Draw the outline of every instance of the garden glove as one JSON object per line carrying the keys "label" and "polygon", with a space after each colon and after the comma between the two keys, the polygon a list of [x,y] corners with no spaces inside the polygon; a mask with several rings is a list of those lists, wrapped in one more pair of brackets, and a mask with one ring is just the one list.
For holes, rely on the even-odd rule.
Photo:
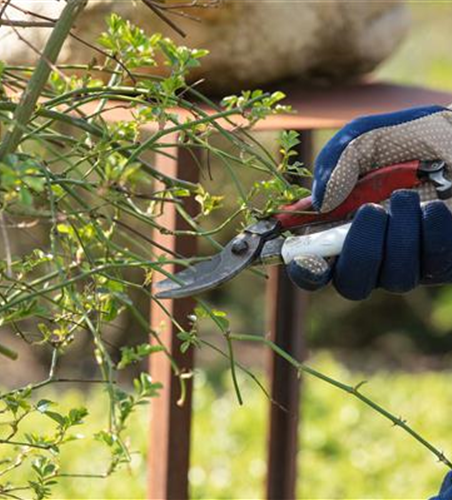
{"label": "garden glove", "polygon": [[445,477],[442,484],[439,492],[437,496],[430,498],[430,500],[452,500],[452,471],[450,471]]}
{"label": "garden glove", "polygon": [[[434,187],[428,183],[415,190],[403,190],[394,192],[388,202],[382,205],[366,204],[358,210],[346,238],[340,256],[332,262],[313,256],[300,257],[289,264],[288,271],[292,280],[302,288],[309,290],[319,289],[331,280],[339,293],[346,298],[353,300],[366,299],[374,288],[381,288],[391,292],[402,293],[411,290],[419,284],[440,284],[452,281],[452,215],[445,203],[440,201],[423,202],[437,199]],[[428,161],[442,160],[452,167],[452,110],[439,106],[430,106],[403,110],[393,113],[362,117],[351,122],[338,132],[325,146],[316,159],[312,197],[314,208],[321,212],[329,212],[342,203],[352,191],[359,177],[372,170],[398,163],[414,160]]]}

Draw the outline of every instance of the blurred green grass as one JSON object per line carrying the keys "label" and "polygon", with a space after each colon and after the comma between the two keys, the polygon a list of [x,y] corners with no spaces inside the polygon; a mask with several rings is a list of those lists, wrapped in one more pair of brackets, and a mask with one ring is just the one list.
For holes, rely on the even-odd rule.
{"label": "blurred green grass", "polygon": [[452,91],[452,31],[450,27],[450,21],[452,14],[452,6],[451,2],[435,1],[412,1],[408,3],[411,12],[412,22],[411,30],[400,46],[389,59],[380,66],[375,73],[377,77],[404,84],[423,85],[439,89]]}
{"label": "blurred green grass", "polygon": [[[300,478],[298,496],[305,499],[426,498],[434,493],[446,471],[445,466],[437,462],[434,456],[400,429],[392,427],[389,422],[349,395],[316,379],[305,377],[303,392],[303,417],[300,429],[301,444],[299,455]],[[196,384],[194,407],[193,450],[190,478],[193,498],[238,499],[263,499],[263,484],[265,476],[266,430],[269,402],[250,378],[240,378],[245,404],[241,408],[236,401],[228,372],[216,383],[208,379],[207,372],[198,371],[195,378]],[[383,371],[372,374],[361,373],[349,369],[328,354],[320,353],[309,364],[325,373],[353,385],[365,379],[370,381],[361,390],[407,422],[451,457],[452,451],[450,440],[452,425],[447,402],[452,400],[452,371],[408,373]],[[131,466],[108,479],[64,478],[54,490],[53,498],[120,499],[145,498],[145,483],[148,417],[146,407],[134,415],[129,433],[134,449],[143,453],[134,455]],[[58,394],[43,390],[39,397],[56,397],[62,409],[86,404],[91,410],[91,414],[77,432],[88,435],[105,425],[105,397],[100,389],[89,393],[74,389]],[[95,474],[103,471],[109,461],[104,449],[98,442],[81,440],[68,445],[62,456],[62,471],[77,473],[87,472]],[[28,424],[40,433],[52,432],[53,421],[41,415],[38,420]],[[0,458],[6,457],[6,447],[1,447]],[[23,470],[7,477],[12,480],[15,474],[24,474]]]}

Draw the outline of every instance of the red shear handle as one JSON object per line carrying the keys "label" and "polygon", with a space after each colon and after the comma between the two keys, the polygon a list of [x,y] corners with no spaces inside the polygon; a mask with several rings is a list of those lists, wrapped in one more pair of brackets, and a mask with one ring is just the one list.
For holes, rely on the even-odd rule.
{"label": "red shear handle", "polygon": [[[273,216],[279,221],[284,229],[291,229],[313,223],[341,221],[367,203],[379,203],[389,198],[394,191],[400,189],[411,189],[420,185],[422,181],[417,174],[421,162],[416,160],[409,162],[393,165],[374,170],[369,173],[359,180],[353,190],[344,202],[331,212],[325,213],[313,212],[311,197],[304,198],[293,204],[282,208],[283,212]],[[295,212],[312,212],[303,214]]]}

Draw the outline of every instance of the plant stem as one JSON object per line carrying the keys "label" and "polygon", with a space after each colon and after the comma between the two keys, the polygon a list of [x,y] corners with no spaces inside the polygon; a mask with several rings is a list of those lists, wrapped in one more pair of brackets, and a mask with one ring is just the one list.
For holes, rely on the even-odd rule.
{"label": "plant stem", "polygon": [[235,363],[233,347],[231,337],[229,331],[225,335],[227,344],[231,371],[233,384],[239,405],[243,405],[243,400],[238,382],[236,373],[235,368]]}
{"label": "plant stem", "polygon": [[19,355],[18,352],[15,351],[2,344],[0,344],[0,354],[14,361],[18,359]]}
{"label": "plant stem", "polygon": [[440,462],[444,463],[448,467],[452,470],[452,462],[438,449],[408,425],[405,420],[392,414],[380,405],[364,395],[359,390],[362,383],[355,386],[351,386],[334,379],[314,369],[299,362],[273,342],[263,337],[259,337],[255,335],[231,334],[229,338],[233,341],[246,341],[259,342],[264,344],[284,359],[299,371],[306,373],[340,389],[345,392],[351,394],[378,413],[392,422],[393,426],[399,426],[421,444],[436,456]]}
{"label": "plant stem", "polygon": [[88,0],[67,0],[67,3],[54,27],[26,89],[23,94],[20,103],[16,109],[13,120],[14,124],[12,130],[8,131],[5,138],[0,147],[0,160],[3,160],[6,156],[15,152],[26,129],[27,124],[35,110],[36,105],[48,80],[50,74],[65,41],[68,36],[75,21],[81,13],[86,5]]}
{"label": "plant stem", "polygon": [[15,441],[0,439],[0,444],[4,444],[18,446],[28,447],[47,450],[52,447],[50,446],[52,445],[44,445],[34,444],[26,442]]}

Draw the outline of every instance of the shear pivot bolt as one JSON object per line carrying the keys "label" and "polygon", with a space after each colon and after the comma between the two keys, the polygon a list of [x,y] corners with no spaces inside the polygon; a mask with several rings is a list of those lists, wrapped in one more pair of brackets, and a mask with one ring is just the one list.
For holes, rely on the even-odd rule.
{"label": "shear pivot bolt", "polygon": [[237,255],[239,255],[245,253],[248,249],[249,248],[248,244],[245,240],[241,238],[242,239],[237,239],[233,244],[231,248],[232,252]]}

